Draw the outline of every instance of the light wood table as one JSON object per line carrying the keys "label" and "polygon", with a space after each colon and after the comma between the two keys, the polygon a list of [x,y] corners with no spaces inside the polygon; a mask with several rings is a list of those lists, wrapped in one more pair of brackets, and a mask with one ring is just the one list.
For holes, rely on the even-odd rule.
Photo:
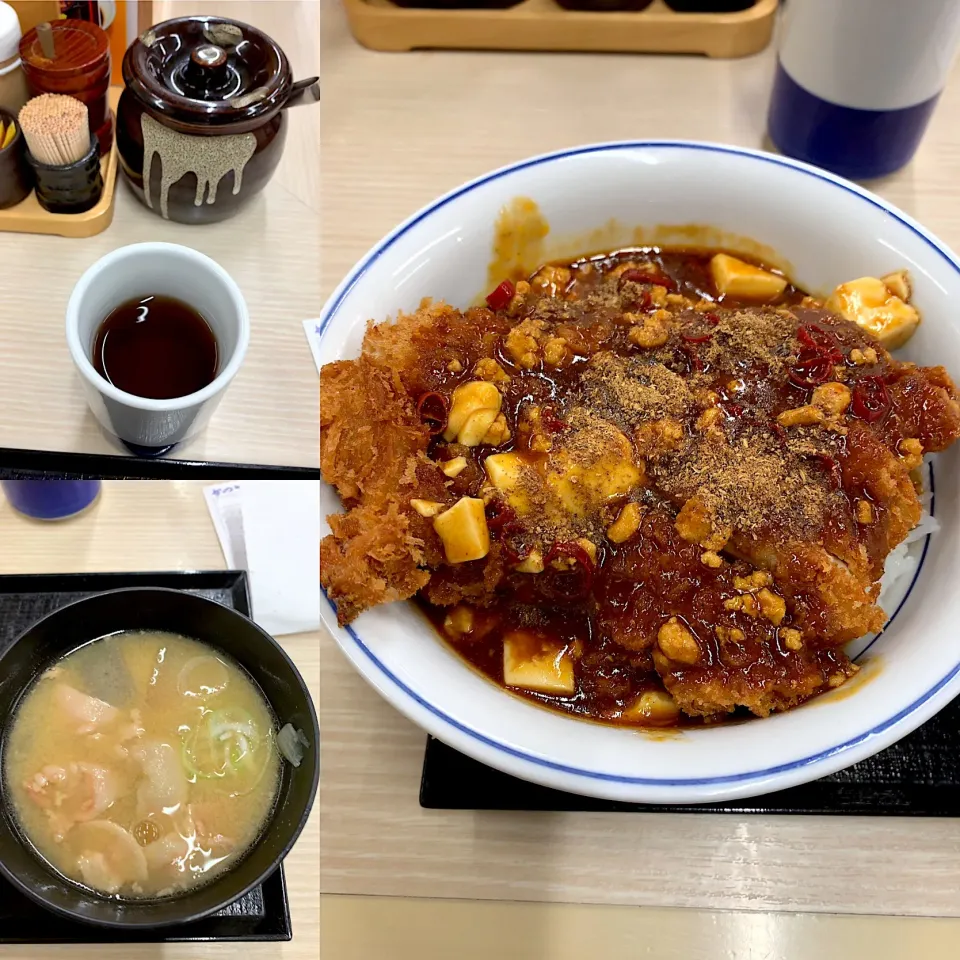
{"label": "light wood table", "polygon": [[[0,495],[0,574],[170,570],[218,570],[226,567],[204,500],[200,481],[105,481],[101,498],[87,514],[61,523],[41,523],[21,517]],[[124,945],[15,946],[1,949],[2,957],[14,960],[220,960],[241,952],[245,960],[317,960],[319,945],[319,811],[315,808],[306,828],[284,863],[295,939],[287,943]],[[296,664],[316,701],[319,682],[318,636],[314,633],[279,638],[281,643]]]}
{"label": "light wood table", "polygon": [[[124,452],[113,439],[105,436],[88,410],[64,340],[64,316],[71,289],[84,271],[99,258],[124,244],[163,240],[193,247],[218,261],[236,280],[247,301],[252,322],[248,356],[205,433],[177,448],[176,457],[232,462],[289,464],[316,467],[318,452],[317,375],[301,323],[318,315],[320,304],[319,243],[319,106],[294,107],[287,113],[288,137],[275,177],[243,213],[222,223],[192,227],[165,221],[142,206],[125,183],[117,183],[115,216],[109,229],[94,237],[81,240],[0,232],[0,446],[91,453]],[[252,23],[276,39],[289,56],[296,79],[318,74],[318,7],[309,0],[276,0],[267,4],[245,0],[165,1],[153,3],[154,20],[190,13],[218,14]]]}
{"label": "light wood table", "polygon": [[[365,686],[326,635],[322,644],[321,721],[324,731],[324,774],[321,789],[321,869],[325,930],[331,960],[374,956],[389,937],[393,957],[446,957],[443,944],[463,945],[463,956],[546,957],[599,956],[632,943],[663,957],[732,956],[730,942],[759,943],[754,956],[834,956],[823,944],[848,944],[847,956],[893,956],[897,943],[913,942],[915,955],[939,956],[932,944],[956,942],[960,921],[869,921],[818,916],[832,913],[960,917],[960,829],[950,820],[647,814],[508,813],[422,810],[417,799],[425,736]],[[323,284],[325,296],[369,246],[417,208],[469,178],[529,155],[582,143],[624,138],[694,138],[761,146],[774,52],[736,61],[646,56],[431,52],[378,55],[353,42],[340,7],[329,1],[323,15]],[[955,74],[914,163],[875,187],[952,245],[960,248],[960,74]],[[378,900],[371,897],[461,898],[444,902]]]}

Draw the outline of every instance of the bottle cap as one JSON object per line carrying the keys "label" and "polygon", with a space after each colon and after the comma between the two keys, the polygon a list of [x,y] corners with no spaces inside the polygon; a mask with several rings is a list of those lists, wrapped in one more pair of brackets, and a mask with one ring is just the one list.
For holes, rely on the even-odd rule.
{"label": "bottle cap", "polygon": [[19,54],[18,48],[21,37],[21,27],[15,10],[8,4],[0,0],[0,72],[6,67],[11,65],[5,61],[19,59]]}

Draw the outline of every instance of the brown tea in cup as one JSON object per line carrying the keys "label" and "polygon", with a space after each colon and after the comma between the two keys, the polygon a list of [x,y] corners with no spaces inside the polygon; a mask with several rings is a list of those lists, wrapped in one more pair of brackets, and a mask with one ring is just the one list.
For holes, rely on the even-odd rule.
{"label": "brown tea in cup", "polygon": [[99,325],[95,338],[92,361],[98,373],[120,390],[138,396],[151,399],[169,399],[187,396],[204,388],[216,378],[218,370],[218,345],[212,330],[202,315],[189,305],[173,297],[152,295],[127,300],[114,309]]}

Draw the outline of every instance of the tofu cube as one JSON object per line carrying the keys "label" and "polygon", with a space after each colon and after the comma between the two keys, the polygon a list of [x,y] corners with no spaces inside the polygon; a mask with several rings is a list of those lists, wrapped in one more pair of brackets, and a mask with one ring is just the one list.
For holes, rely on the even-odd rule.
{"label": "tofu cube", "polygon": [[410,500],[410,506],[421,516],[425,518],[429,518],[437,516],[444,509],[444,505],[439,502],[415,498]]}
{"label": "tofu cube", "polygon": [[524,466],[522,457],[516,453],[504,453],[487,456],[484,461],[484,466],[490,482],[501,492],[508,494],[518,487]]}
{"label": "tofu cube", "polygon": [[786,278],[762,269],[726,254],[720,253],[712,257],[710,265],[712,275],[718,294],[739,299],[746,299],[763,302],[773,300],[783,292],[787,283]]}
{"label": "tofu cube", "polygon": [[912,336],[921,320],[915,309],[895,294],[888,283],[874,277],[863,277],[837,286],[826,302],[826,308],[855,323],[878,339],[887,350],[893,350],[903,345]]}
{"label": "tofu cube", "polygon": [[542,573],[545,568],[543,555],[541,551],[534,548],[530,552],[522,561],[514,565],[514,571],[525,573]]}
{"label": "tofu cube", "polygon": [[633,461],[633,450],[628,439],[621,434],[611,444],[609,449],[592,463],[583,464],[577,455],[562,449],[552,453],[547,466],[546,481],[548,489],[567,512],[575,516],[588,516],[604,503],[627,495],[642,483],[645,471]]}
{"label": "tofu cube", "polygon": [[615,543],[622,543],[630,538],[639,528],[642,517],[642,513],[638,504],[632,501],[624,505],[615,521],[608,528],[606,532],[608,539]]}
{"label": "tofu cube", "polygon": [[445,476],[452,479],[457,477],[468,465],[466,458],[462,456],[458,456],[441,464],[441,469]]}
{"label": "tofu cube", "polygon": [[434,518],[433,525],[442,542],[447,561],[452,564],[481,559],[489,553],[490,539],[484,511],[484,501],[478,498],[462,497],[454,505]]}
{"label": "tofu cube", "polygon": [[503,667],[503,678],[506,686],[555,695],[572,695],[575,689],[573,660],[567,647],[533,630],[515,630],[506,634],[503,641],[504,656]]}
{"label": "tofu cube", "polygon": [[501,394],[494,384],[484,381],[471,381],[457,387],[453,393],[446,428],[443,435],[447,441],[457,440],[461,444],[468,446],[478,445],[500,412],[502,401]]}
{"label": "tofu cube", "polygon": [[484,468],[491,483],[505,498],[510,506],[518,513],[523,514],[529,509],[529,501],[523,481],[523,474],[531,468],[518,453],[491,454],[484,461]]}
{"label": "tofu cube", "polygon": [[904,270],[885,275],[881,280],[893,294],[905,302],[909,301],[912,294],[912,287],[908,272]]}
{"label": "tofu cube", "polygon": [[648,691],[643,693],[624,709],[619,717],[623,720],[643,725],[654,726],[669,725],[674,723],[678,720],[680,713],[679,709],[670,694],[665,691]]}

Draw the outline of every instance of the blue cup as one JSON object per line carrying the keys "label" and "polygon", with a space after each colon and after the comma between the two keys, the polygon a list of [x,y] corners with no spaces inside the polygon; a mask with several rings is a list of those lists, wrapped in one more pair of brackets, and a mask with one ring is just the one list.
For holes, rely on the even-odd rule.
{"label": "blue cup", "polygon": [[850,179],[870,179],[891,174],[910,161],[918,147],[944,87],[960,38],[960,2],[956,0],[790,0],[785,4],[778,61],[768,117],[768,134],[780,152]]}
{"label": "blue cup", "polygon": [[60,520],[74,516],[88,508],[96,499],[100,492],[102,481],[98,479],[92,480],[72,480],[38,479],[34,480],[1,480],[0,484],[13,508],[29,517],[40,520]]}

